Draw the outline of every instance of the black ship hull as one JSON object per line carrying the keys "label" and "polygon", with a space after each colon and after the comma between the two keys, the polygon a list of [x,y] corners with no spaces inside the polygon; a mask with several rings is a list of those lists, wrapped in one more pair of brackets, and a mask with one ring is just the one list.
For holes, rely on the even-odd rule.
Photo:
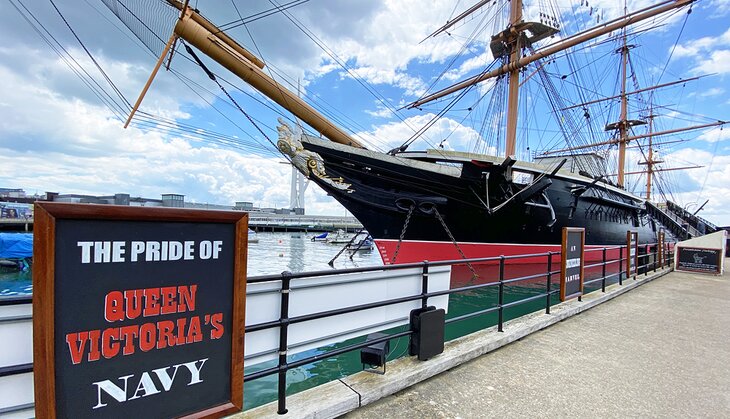
{"label": "black ship hull", "polygon": [[403,263],[559,251],[563,227],[584,227],[588,248],[626,245],[628,231],[637,231],[640,246],[657,242],[657,232],[663,225],[646,210],[643,200],[614,187],[591,178],[533,164],[499,160],[493,157],[452,153],[446,157],[438,153],[392,156],[337,144],[305,136],[302,140],[304,149],[321,157],[327,175],[309,177],[350,211],[374,237],[385,263]]}

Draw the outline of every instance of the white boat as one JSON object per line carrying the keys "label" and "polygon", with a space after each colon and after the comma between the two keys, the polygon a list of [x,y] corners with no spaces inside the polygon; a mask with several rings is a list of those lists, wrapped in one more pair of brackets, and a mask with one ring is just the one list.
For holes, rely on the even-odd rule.
{"label": "white boat", "polygon": [[257,233],[253,230],[249,228],[248,231],[248,243],[258,243],[259,241],[258,236],[257,238]]}
{"label": "white boat", "polygon": [[352,236],[341,229],[337,229],[334,233],[327,236],[326,242],[332,244],[346,244],[351,242]]}
{"label": "white boat", "polygon": [[374,249],[374,241],[372,237],[367,231],[362,231],[347,245],[347,249],[352,252],[357,251],[370,251]]}

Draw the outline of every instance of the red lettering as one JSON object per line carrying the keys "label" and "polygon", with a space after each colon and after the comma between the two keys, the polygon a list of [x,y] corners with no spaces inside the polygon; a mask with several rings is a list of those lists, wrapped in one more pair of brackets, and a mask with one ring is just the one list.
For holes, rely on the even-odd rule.
{"label": "red lettering", "polygon": [[163,314],[167,314],[176,313],[177,309],[176,295],[177,291],[175,287],[163,287],[161,289],[162,301],[160,313]]}
{"label": "red lettering", "polygon": [[179,312],[191,311],[195,311],[197,284],[187,286],[178,286],[179,299],[177,311]]}
{"label": "red lettering", "polygon": [[123,296],[120,291],[110,291],[105,297],[105,318],[107,322],[122,321],[124,318],[124,314],[122,306]]}
{"label": "red lettering", "polygon": [[224,333],[224,328],[222,324],[223,318],[223,313],[213,313],[210,319],[210,323],[213,328],[210,333],[210,339],[218,339],[222,337]]}
{"label": "red lettering", "polygon": [[114,357],[119,353],[120,345],[119,341],[120,337],[120,332],[119,328],[106,328],[102,334],[102,354],[106,359],[110,359]]}
{"label": "red lettering", "polygon": [[66,335],[66,342],[69,348],[71,359],[73,364],[79,364],[81,361],[83,356],[85,344],[88,337],[88,332],[76,332],[74,333],[70,333]]}
{"label": "red lettering", "polygon": [[186,322],[187,324],[187,319],[183,317],[184,318],[181,318],[177,319],[177,331],[178,331],[176,339],[176,345],[182,345],[186,344],[185,340],[185,336],[183,332],[185,330]]}
{"label": "red lettering", "polygon": [[90,344],[88,357],[88,361],[96,361],[100,359],[100,351],[99,344],[100,330],[93,330],[88,332],[89,334],[89,342]]}
{"label": "red lettering", "polygon": [[[175,327],[175,323],[168,320],[157,322],[158,335],[159,334],[157,345],[157,348],[160,349],[164,348],[168,346],[175,346],[175,337],[173,331]],[[177,332],[180,333],[180,331]]]}
{"label": "red lettering", "polygon": [[157,337],[156,328],[154,323],[146,323],[141,326],[139,334],[140,334],[139,343],[141,351],[147,352],[155,348],[155,344]]}
{"label": "red lettering", "polygon": [[135,290],[126,290],[124,293],[126,305],[125,307],[126,315],[127,319],[134,319],[140,316],[142,312],[142,306],[143,290],[139,289]]}
{"label": "red lettering", "polygon": [[145,299],[144,317],[156,316],[160,314],[160,306],[159,302],[160,296],[160,288],[149,288],[143,290]]}
{"label": "red lettering", "polygon": [[[190,343],[202,341],[202,334],[201,330],[200,319],[198,316],[195,316],[190,318],[190,326],[186,338],[186,343]],[[179,333],[183,333],[180,330]]]}
{"label": "red lettering", "polygon": [[134,339],[138,336],[139,330],[139,326],[135,325],[128,326],[124,326],[120,328],[121,335],[124,342],[123,355],[130,355],[135,352],[135,348]]}

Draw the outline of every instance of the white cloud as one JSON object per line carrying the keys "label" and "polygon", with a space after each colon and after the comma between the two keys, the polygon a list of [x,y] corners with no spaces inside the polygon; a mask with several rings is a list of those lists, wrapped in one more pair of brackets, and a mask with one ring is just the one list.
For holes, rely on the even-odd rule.
{"label": "white cloud", "polygon": [[730,73],[730,29],[718,36],[712,37],[704,37],[697,39],[691,40],[677,46],[674,52],[674,58],[690,57],[694,59],[694,65],[691,71],[694,74],[701,74],[712,73],[725,74]]}
{"label": "white cloud", "polygon": [[705,97],[710,97],[720,95],[724,93],[726,91],[722,88],[716,87],[713,87],[704,92],[701,93],[700,96]]}
{"label": "white cloud", "polygon": [[712,143],[720,141],[724,141],[730,139],[730,129],[716,128],[705,132],[698,137],[698,139]]}

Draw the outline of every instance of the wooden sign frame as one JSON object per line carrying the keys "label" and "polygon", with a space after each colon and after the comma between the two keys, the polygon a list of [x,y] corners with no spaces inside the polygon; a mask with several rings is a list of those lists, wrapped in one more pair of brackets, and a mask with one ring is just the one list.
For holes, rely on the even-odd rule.
{"label": "wooden sign frame", "polygon": [[[627,233],[627,243],[626,266],[626,277],[635,276],[638,274],[638,258],[639,254],[638,249],[638,232],[630,230]],[[633,263],[633,271],[632,268],[632,261],[631,252],[632,242],[634,250]]]}
{"label": "wooden sign frame", "polygon": [[[585,228],[564,227],[562,232],[561,253],[561,266],[560,289],[560,298],[562,302],[566,300],[582,296],[584,289],[585,244]],[[567,294],[567,278],[568,270],[575,267],[568,267],[568,260],[573,260],[568,258],[568,254],[574,252],[569,247],[569,243],[576,235],[580,235],[580,247],[579,251],[580,265],[578,273],[579,277],[579,291]]]}
{"label": "wooden sign frame", "polygon": [[[177,228],[177,223],[186,226],[207,228],[233,238],[232,250],[227,250],[225,262],[232,259],[234,266],[227,265],[226,272],[232,272],[232,285],[230,326],[231,330],[220,335],[230,334],[230,364],[223,358],[224,365],[230,365],[230,370],[223,368],[223,376],[230,374],[230,393],[224,402],[203,406],[198,411],[187,411],[182,414],[189,418],[217,418],[237,412],[243,409],[244,341],[248,214],[243,212],[141,207],[43,202],[37,202],[35,206],[33,288],[33,338],[35,413],[38,418],[57,418],[57,368],[61,368],[56,362],[56,329],[57,293],[62,291],[63,284],[56,284],[57,268],[70,261],[59,260],[57,243],[63,243],[63,233],[59,236],[58,231],[59,221],[67,226],[103,222],[129,222],[150,223],[140,227],[152,228],[168,223],[168,228]],[[233,231],[217,230],[222,223],[232,226]],[[196,342],[197,348],[207,348],[206,341]],[[148,356],[140,350],[137,355]],[[195,410],[199,406],[192,406],[189,410]],[[102,392],[98,389],[100,402]],[[176,374],[180,364],[174,368]],[[201,363],[198,372],[203,371]],[[103,357],[100,362],[109,360]]]}

